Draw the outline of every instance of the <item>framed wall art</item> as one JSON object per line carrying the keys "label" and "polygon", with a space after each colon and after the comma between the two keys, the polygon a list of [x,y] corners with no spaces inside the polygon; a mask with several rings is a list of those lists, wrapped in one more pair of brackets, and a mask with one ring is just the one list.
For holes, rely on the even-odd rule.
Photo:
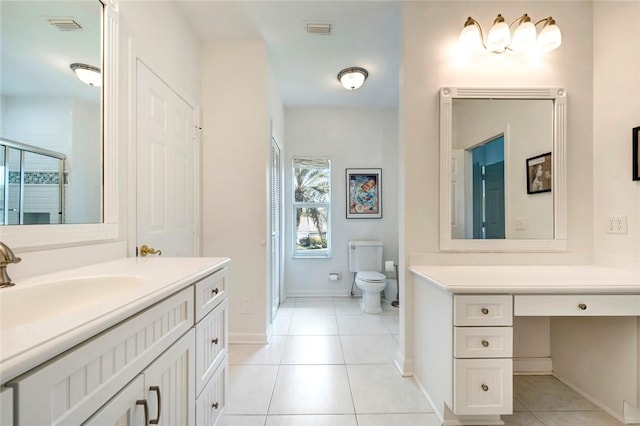
{"label": "framed wall art", "polygon": [[632,164],[633,176],[633,180],[636,181],[640,180],[640,148],[639,144],[640,136],[640,127],[633,128],[632,137],[633,142],[632,151],[632,155],[633,159]]}
{"label": "framed wall art", "polygon": [[528,194],[533,194],[546,192],[550,192],[552,189],[552,154],[550,152],[526,159],[527,193]]}
{"label": "framed wall art", "polygon": [[346,217],[349,219],[361,219],[382,218],[381,169],[346,169]]}

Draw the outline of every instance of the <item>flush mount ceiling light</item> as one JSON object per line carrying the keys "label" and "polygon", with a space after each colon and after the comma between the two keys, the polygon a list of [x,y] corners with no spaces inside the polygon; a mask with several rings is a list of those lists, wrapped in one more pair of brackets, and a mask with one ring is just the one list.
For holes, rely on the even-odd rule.
{"label": "flush mount ceiling light", "polygon": [[351,67],[342,70],[338,73],[337,77],[340,82],[345,89],[350,90],[355,90],[361,87],[367,78],[369,73],[364,68],[356,67]]}
{"label": "flush mount ceiling light", "polygon": [[[560,30],[553,18],[549,17],[539,20],[534,24],[526,13],[507,25],[503,16],[498,14],[489,33],[485,42],[481,26],[474,18],[468,17],[459,36],[459,45],[464,49],[470,51],[486,50],[495,53],[518,53],[537,50],[541,52],[547,52],[555,49],[561,45],[562,38]],[[542,30],[537,34],[536,26],[542,23]],[[511,28],[517,25],[512,37]]]}
{"label": "flush mount ceiling light", "polygon": [[87,85],[99,87],[102,83],[102,79],[100,69],[96,67],[90,65],[79,63],[74,63],[70,65],[70,67],[81,81]]}

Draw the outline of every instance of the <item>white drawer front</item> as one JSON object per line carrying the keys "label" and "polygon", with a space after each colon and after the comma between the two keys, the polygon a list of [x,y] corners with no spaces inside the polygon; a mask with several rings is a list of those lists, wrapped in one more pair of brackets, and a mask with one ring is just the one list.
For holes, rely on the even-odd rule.
{"label": "white drawer front", "polygon": [[512,353],[513,327],[454,327],[454,357],[459,358],[507,358],[512,357]]}
{"label": "white drawer front", "polygon": [[211,379],[207,384],[204,390],[196,400],[196,424],[199,426],[213,426],[217,424],[223,413],[226,403],[227,394],[226,383],[228,383],[228,357],[225,356],[222,362]]}
{"label": "white drawer front", "polygon": [[196,396],[200,393],[228,351],[228,301],[226,299],[211,312],[200,322],[196,326]]}
{"label": "white drawer front", "polygon": [[454,325],[459,326],[511,326],[513,323],[513,305],[512,296],[508,295],[454,295]]}
{"label": "white drawer front", "polygon": [[129,319],[82,345],[69,351],[33,372],[17,379],[18,413],[22,425],[79,425],[103,405],[106,400],[120,390],[137,374],[193,326],[193,291],[190,287]]}
{"label": "white drawer front", "polygon": [[453,412],[457,415],[491,415],[512,414],[513,396],[512,359],[454,359],[454,391]]}
{"label": "white drawer front", "polygon": [[514,300],[514,308],[516,315],[523,316],[640,316],[640,295],[515,295]]}
{"label": "white drawer front", "polygon": [[224,267],[198,282],[194,285],[195,291],[195,322],[197,323],[203,318],[221,301],[226,298],[226,282],[229,269],[228,267]]}

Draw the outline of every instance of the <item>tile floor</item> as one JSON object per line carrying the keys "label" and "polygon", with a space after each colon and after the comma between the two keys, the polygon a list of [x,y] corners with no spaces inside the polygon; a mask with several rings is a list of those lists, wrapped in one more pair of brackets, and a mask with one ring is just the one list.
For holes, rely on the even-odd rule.
{"label": "tile floor", "polygon": [[[274,323],[274,332],[269,345],[231,345],[229,349],[229,400],[220,426],[435,426],[440,424],[414,380],[400,376],[394,364],[399,335],[398,310],[385,303],[383,315],[369,315],[361,312],[358,298],[290,298],[280,308]],[[612,426],[621,424],[551,376],[515,376],[514,381],[514,415],[503,417],[508,426]]]}

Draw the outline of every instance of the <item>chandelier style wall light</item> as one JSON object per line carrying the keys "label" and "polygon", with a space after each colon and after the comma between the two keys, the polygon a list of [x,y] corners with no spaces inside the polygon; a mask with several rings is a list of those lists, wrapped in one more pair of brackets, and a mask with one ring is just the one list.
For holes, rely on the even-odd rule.
{"label": "chandelier style wall light", "polygon": [[[554,19],[550,16],[533,23],[530,17],[525,13],[508,25],[502,15],[498,14],[494,21],[485,41],[481,26],[474,18],[468,17],[460,34],[459,44],[463,49],[471,51],[478,50],[484,50],[498,54],[505,53],[519,53],[537,50],[541,52],[547,52],[555,49],[560,46],[562,41],[561,32]],[[536,27],[540,24],[543,25],[538,35]],[[515,30],[512,37],[511,28],[515,26]]]}

